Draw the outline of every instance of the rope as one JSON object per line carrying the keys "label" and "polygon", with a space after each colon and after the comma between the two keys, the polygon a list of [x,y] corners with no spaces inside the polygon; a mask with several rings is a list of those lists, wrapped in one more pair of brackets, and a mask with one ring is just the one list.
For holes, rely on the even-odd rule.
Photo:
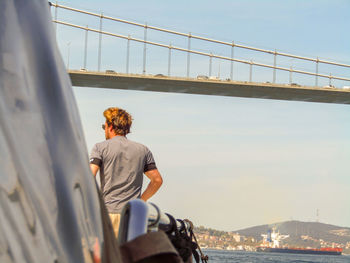
{"label": "rope", "polygon": [[190,233],[191,241],[193,237],[194,241],[194,243],[195,243],[200,253],[201,257],[201,261],[205,263],[207,263],[208,259],[209,259],[208,256],[203,254],[201,249],[199,245],[198,244],[197,240],[193,231],[193,224],[190,220],[186,219],[184,219],[184,221],[189,223],[190,225],[190,230],[189,228]]}

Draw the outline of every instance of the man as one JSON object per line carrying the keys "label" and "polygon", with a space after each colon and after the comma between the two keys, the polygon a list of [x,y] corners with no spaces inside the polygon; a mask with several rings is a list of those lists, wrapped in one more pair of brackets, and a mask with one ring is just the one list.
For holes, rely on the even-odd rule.
{"label": "man", "polygon": [[[105,122],[102,126],[105,132],[106,141],[95,144],[90,155],[90,167],[94,177],[100,169],[101,189],[107,209],[109,213],[116,237],[118,237],[120,218],[120,214],[124,205],[129,201],[138,198],[146,201],[156,193],[162,184],[162,178],[157,168],[152,154],[148,148],[141,144],[129,140],[125,137],[130,131],[132,123],[132,116],[124,110],[116,107],[106,109],[103,114],[105,118]],[[143,173],[149,178],[150,182],[144,192],[141,195],[141,191],[143,180]]]}

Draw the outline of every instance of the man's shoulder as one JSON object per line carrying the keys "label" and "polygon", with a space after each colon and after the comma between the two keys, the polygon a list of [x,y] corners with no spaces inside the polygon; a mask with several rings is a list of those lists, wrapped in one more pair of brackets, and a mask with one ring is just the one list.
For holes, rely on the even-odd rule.
{"label": "man's shoulder", "polygon": [[105,141],[98,142],[93,146],[99,148],[103,148],[107,145],[108,145],[109,142],[107,141],[109,140],[105,140]]}
{"label": "man's shoulder", "polygon": [[150,151],[148,147],[141,143],[131,140],[130,140],[125,137],[115,136],[117,137],[100,142],[96,143],[94,147],[100,150],[102,150],[108,148],[114,148],[119,146],[120,145],[129,145],[126,147],[130,147],[142,151],[146,152]]}
{"label": "man's shoulder", "polygon": [[134,146],[135,147],[149,151],[148,147],[141,143],[131,140],[127,139],[127,140],[129,144]]}

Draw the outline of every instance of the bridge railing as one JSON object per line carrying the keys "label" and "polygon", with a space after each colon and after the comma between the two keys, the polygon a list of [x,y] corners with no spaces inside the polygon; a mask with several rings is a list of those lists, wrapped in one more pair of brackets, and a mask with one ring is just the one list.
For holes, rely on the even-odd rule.
{"label": "bridge railing", "polygon": [[[323,74],[319,73],[319,64],[326,64],[343,68],[350,68],[350,65],[317,58],[306,57],[280,52],[273,50],[264,49],[238,44],[233,41],[227,42],[199,36],[188,33],[184,33],[144,24],[133,22],[96,13],[82,10],[54,3],[49,2],[51,7],[55,7],[54,14],[54,23],[76,28],[85,31],[84,60],[84,69],[86,69],[88,37],[88,32],[94,32],[99,34],[98,57],[97,67],[99,72],[101,68],[102,34],[122,39],[127,40],[126,63],[126,67],[125,72],[129,74],[130,46],[131,41],[142,43],[144,44],[143,51],[143,67],[142,74],[146,74],[147,45],[155,46],[168,49],[168,76],[171,76],[171,67],[172,51],[174,50],[187,53],[186,70],[186,77],[190,77],[191,53],[209,58],[209,63],[208,74],[212,77],[212,72],[213,58],[230,62],[230,80],[233,80],[233,62],[249,65],[249,82],[252,82],[253,66],[267,68],[273,70],[273,78],[272,83],[276,83],[276,70],[289,72],[289,83],[292,84],[294,73],[312,76],[315,76],[315,86],[318,86],[318,79],[319,77],[328,79],[331,88],[334,80],[339,80],[349,82],[350,78],[328,74]],[[59,8],[99,18],[99,28],[97,29],[57,20],[57,10]],[[103,30],[103,19],[144,28],[144,38],[142,39],[109,32]],[[180,47],[170,44],[169,45],[147,40],[147,36],[148,30],[153,30],[162,32],[187,38],[187,48]],[[195,39],[203,41],[231,47],[231,57],[191,49],[191,39]],[[235,58],[234,53],[235,48],[240,48],[273,55],[273,65],[255,62],[252,60],[246,60]],[[291,58],[315,63],[315,72],[296,69],[291,66],[290,68],[277,66],[277,58],[278,56]]]}

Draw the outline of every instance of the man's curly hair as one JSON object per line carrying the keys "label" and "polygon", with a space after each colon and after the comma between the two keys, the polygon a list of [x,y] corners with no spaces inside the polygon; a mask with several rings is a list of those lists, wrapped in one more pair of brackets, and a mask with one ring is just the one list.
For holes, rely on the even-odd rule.
{"label": "man's curly hair", "polygon": [[106,121],[108,125],[112,125],[114,130],[117,135],[121,135],[124,136],[130,133],[130,129],[132,124],[132,117],[129,113],[122,109],[115,107],[110,107],[103,112],[103,115],[106,119]]}

